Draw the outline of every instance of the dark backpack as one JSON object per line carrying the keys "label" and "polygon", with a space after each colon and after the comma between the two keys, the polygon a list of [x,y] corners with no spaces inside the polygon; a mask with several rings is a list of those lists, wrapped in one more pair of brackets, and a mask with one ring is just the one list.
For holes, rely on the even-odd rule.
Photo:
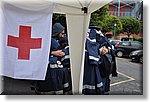
{"label": "dark backpack", "polygon": [[101,60],[100,69],[101,75],[105,77],[110,75],[112,73],[114,62],[112,60],[112,56],[109,54],[104,54],[106,55],[101,55]]}

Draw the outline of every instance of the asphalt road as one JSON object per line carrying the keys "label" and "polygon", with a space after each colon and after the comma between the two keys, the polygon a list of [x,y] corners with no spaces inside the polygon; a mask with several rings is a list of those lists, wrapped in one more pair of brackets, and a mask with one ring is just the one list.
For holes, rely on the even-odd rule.
{"label": "asphalt road", "polygon": [[[117,62],[118,73],[118,77],[110,77],[111,80],[110,95],[142,95],[143,93],[143,79],[142,75],[143,71],[142,68],[143,70],[142,64],[137,63],[133,62],[130,61],[130,59],[124,58],[116,58]],[[25,95],[35,95],[34,90],[31,90],[31,82],[33,81],[25,80],[17,80],[10,78],[5,77],[5,78],[2,79],[4,83],[3,83],[4,88],[3,88],[4,90],[2,94],[8,95],[6,94],[12,95],[10,94],[16,95],[20,94]]]}
{"label": "asphalt road", "polygon": [[143,93],[143,65],[139,63],[133,62],[129,59],[125,58],[117,58],[117,63],[118,73],[118,77],[111,77],[111,83],[110,94],[125,95],[142,95]]}

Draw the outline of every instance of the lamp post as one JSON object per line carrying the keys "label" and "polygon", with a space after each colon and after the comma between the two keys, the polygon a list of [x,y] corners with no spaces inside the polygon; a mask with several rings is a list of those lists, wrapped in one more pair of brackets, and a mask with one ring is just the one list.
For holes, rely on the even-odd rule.
{"label": "lamp post", "polygon": [[115,20],[114,21],[114,38],[115,40],[116,32],[117,22],[119,21]]}

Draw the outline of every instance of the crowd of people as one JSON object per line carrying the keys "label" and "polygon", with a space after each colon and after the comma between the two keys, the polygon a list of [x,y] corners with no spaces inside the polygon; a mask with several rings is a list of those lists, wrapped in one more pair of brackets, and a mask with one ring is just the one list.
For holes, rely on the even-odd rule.
{"label": "crowd of people", "polygon": [[[101,29],[94,28],[90,28],[87,34],[86,44],[85,51],[84,73],[83,82],[83,87],[82,94],[89,95],[103,95],[108,93],[109,91],[110,85],[110,81],[109,77],[111,73],[112,75],[113,76],[117,76],[116,67],[115,57],[113,52],[113,48],[106,37],[104,36],[100,30]],[[63,26],[59,23],[55,23],[53,26],[52,31],[52,35],[50,49],[49,58],[49,62],[46,75],[45,80],[39,80],[34,82],[34,86],[36,94],[41,95],[72,95],[72,90],[71,73],[71,69],[69,53],[69,47],[67,35],[65,33],[65,27]]]}

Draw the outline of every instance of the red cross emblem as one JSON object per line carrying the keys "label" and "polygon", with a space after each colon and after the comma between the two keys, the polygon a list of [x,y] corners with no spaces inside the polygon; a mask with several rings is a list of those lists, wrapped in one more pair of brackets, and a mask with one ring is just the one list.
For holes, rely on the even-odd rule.
{"label": "red cross emblem", "polygon": [[15,37],[10,35],[8,35],[8,41],[7,46],[9,46],[13,47],[18,48],[18,59],[25,60],[30,60],[30,49],[37,49],[41,48],[42,40],[42,38],[31,38],[31,26],[19,26],[19,37]]}

